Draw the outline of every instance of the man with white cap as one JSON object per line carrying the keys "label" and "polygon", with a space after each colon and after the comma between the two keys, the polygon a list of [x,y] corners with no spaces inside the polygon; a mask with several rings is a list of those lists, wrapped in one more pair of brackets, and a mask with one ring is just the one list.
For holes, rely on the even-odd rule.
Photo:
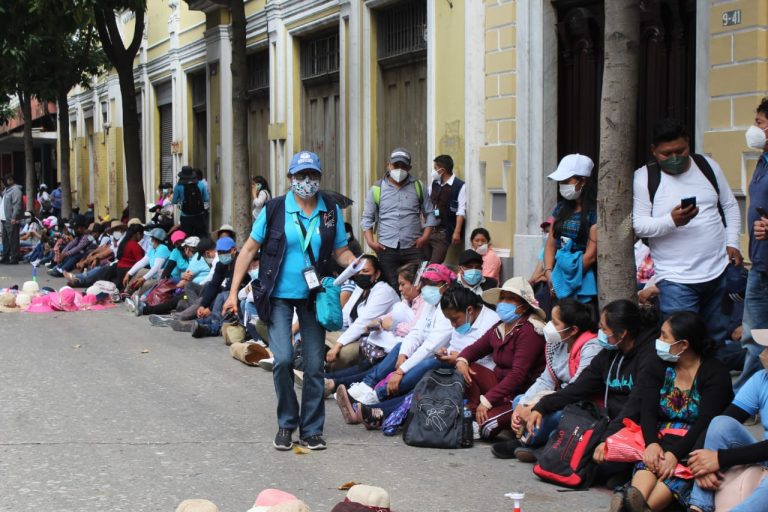
{"label": "man with white cap", "polygon": [[633,227],[638,237],[647,238],[654,263],[661,311],[664,317],[678,311],[692,311],[698,313],[705,319],[712,338],[719,346],[728,338],[727,317],[721,311],[726,285],[726,269],[730,261],[739,266],[742,261],[739,242],[741,221],[739,207],[723,172],[717,162],[705,156],[691,153],[687,130],[678,120],[663,119],[654,127],[653,142],[650,149],[654,159],[634,173]]}
{"label": "man with white cap", "polygon": [[[434,215],[434,210],[429,194],[424,191],[423,183],[410,174],[412,157],[406,148],[395,148],[389,156],[386,178],[376,182],[366,195],[361,224],[367,245],[376,252],[383,269],[384,277],[394,289],[398,289],[397,278],[397,269],[403,265],[413,262],[421,262],[424,258],[424,250],[428,244],[433,228],[440,223]],[[374,239],[374,229],[378,225],[378,240]],[[425,221],[422,225],[422,216]]]}
{"label": "man with white cap", "polygon": [[[561,299],[581,294],[584,300],[595,293],[582,290],[581,277],[587,275],[597,259],[597,235],[596,190],[594,180],[590,180],[594,166],[593,162],[588,156],[579,154],[569,154],[562,158],[556,170],[547,177],[551,180],[558,182],[559,201],[551,214],[553,221],[545,246],[543,271],[548,281],[551,293]],[[570,286],[564,287],[554,285],[561,282],[567,282]]]}

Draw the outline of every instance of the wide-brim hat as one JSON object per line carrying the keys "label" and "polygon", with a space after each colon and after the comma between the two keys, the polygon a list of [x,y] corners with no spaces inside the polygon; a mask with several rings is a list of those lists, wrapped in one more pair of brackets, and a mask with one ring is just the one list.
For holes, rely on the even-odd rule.
{"label": "wide-brim hat", "polygon": [[333,507],[332,512],[347,512],[351,511],[380,512],[386,512],[390,511],[390,497],[386,490],[380,487],[359,484],[350,488],[344,501]]}
{"label": "wide-brim hat", "polygon": [[21,310],[17,307],[16,299],[16,295],[11,292],[5,292],[0,295],[0,312],[17,312]]}
{"label": "wide-brim hat", "polygon": [[590,177],[594,166],[592,159],[585,155],[576,153],[567,155],[562,158],[555,171],[548,175],[548,179],[555,181],[563,181],[575,176],[586,177]]}
{"label": "wide-brim hat", "polygon": [[215,232],[217,236],[218,237],[222,231],[230,232],[234,234],[235,233],[235,229],[232,225],[226,224],[222,224]]}
{"label": "wide-brim hat", "polygon": [[499,303],[500,297],[502,291],[512,293],[518,296],[534,309],[534,316],[538,317],[544,322],[546,322],[546,315],[543,310],[539,307],[539,303],[535,297],[532,287],[524,277],[514,277],[504,282],[501,287],[493,288],[484,291],[482,297],[485,302],[495,305]]}
{"label": "wide-brim hat", "polygon": [[129,227],[134,225],[138,225],[142,226],[144,225],[142,221],[138,218],[131,218],[128,222],[127,224]]}
{"label": "wide-brim hat", "polygon": [[110,225],[107,231],[109,233],[113,232],[115,229],[119,229],[126,230],[127,226],[120,221],[118,220],[115,220],[111,221]]}
{"label": "wide-brim hat", "polygon": [[180,179],[191,179],[196,177],[196,175],[193,168],[189,166],[183,166],[181,170],[176,176]]}
{"label": "wide-brim hat", "polygon": [[32,296],[36,295],[40,292],[40,288],[37,282],[33,281],[25,281],[22,286],[20,293]]}
{"label": "wide-brim hat", "polygon": [[57,311],[74,312],[80,309],[81,298],[78,292],[69,287],[64,287],[51,299],[50,306],[51,308]]}
{"label": "wide-brim hat", "polygon": [[268,488],[261,491],[257,497],[253,506],[248,512],[267,512],[275,510],[276,507],[291,504],[297,505],[299,507],[304,506],[304,509],[298,508],[295,510],[309,510],[304,503],[295,496],[282,490],[272,488]]}
{"label": "wide-brim hat", "polygon": [[188,499],[181,502],[176,509],[176,512],[219,512],[219,508],[215,504],[208,500],[202,499]]}

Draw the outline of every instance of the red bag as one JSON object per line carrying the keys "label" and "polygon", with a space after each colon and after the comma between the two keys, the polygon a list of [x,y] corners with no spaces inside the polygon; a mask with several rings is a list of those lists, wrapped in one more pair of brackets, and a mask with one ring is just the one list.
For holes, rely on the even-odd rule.
{"label": "red bag", "polygon": [[[640,427],[632,420],[628,418],[623,419],[624,428],[620,430],[616,433],[606,438],[605,445],[605,460],[615,462],[639,462],[643,460],[643,455],[646,447],[644,438]],[[693,475],[688,467],[678,463],[675,470],[674,476],[679,478],[688,479],[692,479]],[[665,428],[659,432],[659,439],[668,434],[682,436],[688,432],[684,429]]]}
{"label": "red bag", "polygon": [[162,279],[151,290],[146,297],[144,301],[147,305],[154,306],[168,302],[172,299],[174,295],[180,291],[176,286],[177,284],[173,281],[169,279]]}

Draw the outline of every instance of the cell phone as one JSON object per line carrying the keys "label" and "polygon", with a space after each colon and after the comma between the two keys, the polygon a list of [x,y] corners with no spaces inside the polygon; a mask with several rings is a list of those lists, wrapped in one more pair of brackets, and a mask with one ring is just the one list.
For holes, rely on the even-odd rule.
{"label": "cell phone", "polygon": [[759,206],[755,208],[757,209],[756,210],[761,217],[765,217],[768,218],[768,211],[764,208]]}
{"label": "cell phone", "polygon": [[681,201],[681,208],[685,209],[689,206],[697,207],[696,206],[696,198],[697,197],[693,196],[691,197],[683,198]]}

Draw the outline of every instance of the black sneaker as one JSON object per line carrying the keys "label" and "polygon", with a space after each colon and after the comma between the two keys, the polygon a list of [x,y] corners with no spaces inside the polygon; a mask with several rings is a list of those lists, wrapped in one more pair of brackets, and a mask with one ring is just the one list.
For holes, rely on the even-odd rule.
{"label": "black sneaker", "polygon": [[515,450],[521,446],[520,440],[514,439],[512,440],[499,442],[494,444],[491,448],[492,453],[496,458],[505,459],[511,459],[516,458],[515,454]]}
{"label": "black sneaker", "polygon": [[179,332],[191,332],[193,321],[183,321],[174,319],[170,321],[169,325],[174,331]]}
{"label": "black sneaker", "polygon": [[275,437],[273,444],[274,448],[281,451],[286,451],[291,449],[293,445],[292,436],[292,430],[287,429],[283,428],[279,428],[278,432]]}
{"label": "black sneaker", "polygon": [[519,461],[527,463],[537,463],[537,458],[533,449],[529,447],[525,447],[521,446],[514,450],[514,455]]}
{"label": "black sneaker", "polygon": [[194,320],[191,325],[191,336],[194,338],[201,338],[206,337],[210,335],[210,330],[208,326],[200,323]]}
{"label": "black sneaker", "polygon": [[301,438],[301,445],[311,450],[326,450],[327,446],[326,442],[320,434],[313,435]]}

